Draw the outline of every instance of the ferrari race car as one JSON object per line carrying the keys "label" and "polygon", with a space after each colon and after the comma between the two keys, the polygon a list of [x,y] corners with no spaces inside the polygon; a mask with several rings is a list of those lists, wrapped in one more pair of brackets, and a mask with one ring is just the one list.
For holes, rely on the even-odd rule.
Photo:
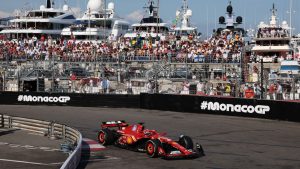
{"label": "ferrari race car", "polygon": [[101,129],[98,134],[98,140],[100,144],[105,145],[115,145],[122,148],[142,152],[146,152],[149,157],[153,158],[157,157],[161,157],[165,159],[172,159],[195,158],[205,155],[202,146],[196,143],[196,149],[194,149],[194,145],[192,139],[188,136],[181,135],[178,141],[175,141],[169,138],[165,137],[166,133],[159,133],[154,130],[145,129],[143,123],[136,124],[132,125],[127,124],[125,121],[113,121],[109,122],[102,122]]}

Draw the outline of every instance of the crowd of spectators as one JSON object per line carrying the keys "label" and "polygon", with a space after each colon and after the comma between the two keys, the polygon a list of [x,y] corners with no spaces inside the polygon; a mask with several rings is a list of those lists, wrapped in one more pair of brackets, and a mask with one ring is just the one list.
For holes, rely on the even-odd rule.
{"label": "crowd of spectators", "polygon": [[286,30],[288,29],[278,28],[272,28],[268,27],[266,28],[261,28],[258,30],[257,37],[260,38],[271,38],[280,37],[278,38],[288,37],[289,35],[288,31]]}
{"label": "crowd of spectators", "polygon": [[0,40],[0,60],[49,60],[53,59],[61,61],[78,62],[89,62],[103,59],[112,61],[125,60],[164,60],[172,62],[213,62],[217,63],[226,62],[239,62],[240,60],[243,44],[242,39],[238,33],[228,31],[220,34],[215,34],[210,38],[204,41],[196,41],[190,40],[184,41],[178,40],[175,36],[170,34],[166,40],[167,41],[155,41],[154,38],[148,37],[144,38],[128,39],[121,37],[114,41],[99,41],[95,42],[89,41],[76,41],[75,39],[69,40],[62,38],[55,39],[50,37],[43,36],[38,38],[34,36],[30,38],[23,38],[11,40]]}
{"label": "crowd of spectators", "polygon": [[283,61],[290,60],[296,60],[300,61],[300,56],[299,58],[293,57],[294,56],[290,54],[286,54],[286,57],[282,56],[279,56],[275,54],[273,55],[264,55],[266,56],[258,55],[251,55],[250,58],[250,62],[255,63],[260,63],[262,59],[264,63],[279,63]]}
{"label": "crowd of spectators", "polygon": [[[237,83],[233,81],[225,81],[217,83],[207,82],[198,82],[195,84],[186,81],[182,83],[182,87],[181,94],[193,94],[207,96],[212,96],[233,97],[237,97],[251,99],[259,99],[282,100],[291,100],[300,99],[300,83],[296,83],[294,91],[292,88],[292,84],[288,82],[284,82],[284,83],[277,81],[272,82],[266,86],[262,86],[258,83],[244,83],[237,87]],[[195,89],[190,86],[197,85]]]}

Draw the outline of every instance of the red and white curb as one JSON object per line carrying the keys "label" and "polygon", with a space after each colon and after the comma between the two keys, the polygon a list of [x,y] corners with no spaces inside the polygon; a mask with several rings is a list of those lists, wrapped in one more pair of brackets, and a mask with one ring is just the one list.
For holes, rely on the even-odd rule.
{"label": "red and white curb", "polygon": [[82,147],[82,151],[88,151],[93,152],[100,151],[105,149],[106,148],[97,142],[97,141],[86,138],[83,138]]}

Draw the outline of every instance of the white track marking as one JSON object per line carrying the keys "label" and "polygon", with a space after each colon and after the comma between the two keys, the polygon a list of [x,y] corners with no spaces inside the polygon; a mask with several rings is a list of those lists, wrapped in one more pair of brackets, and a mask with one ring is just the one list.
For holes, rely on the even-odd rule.
{"label": "white track marking", "polygon": [[0,145],[7,145],[12,148],[16,148],[19,147],[24,148],[30,150],[34,150],[39,149],[44,151],[53,152],[55,151],[62,152],[60,149],[47,147],[37,147],[29,145],[23,145],[11,144],[0,142]]}
{"label": "white track marking", "polygon": [[43,151],[49,152],[53,152],[58,150],[52,149],[47,149]]}
{"label": "white track marking", "polygon": [[30,145],[26,145],[21,147],[28,148],[33,148],[35,147]]}
{"label": "white track marking", "polygon": [[13,144],[9,144],[10,147],[14,148],[21,147],[21,145]]}
{"label": "white track marking", "polygon": [[0,159],[0,161],[11,162],[18,163],[29,164],[36,165],[49,166],[58,165],[63,163],[64,162],[54,163],[39,163],[35,162],[23,161],[16,160],[6,159]]}
{"label": "white track marking", "polygon": [[38,147],[42,150],[48,150],[52,148],[46,147]]}
{"label": "white track marking", "polygon": [[4,142],[0,142],[0,145],[8,145],[9,143]]}
{"label": "white track marking", "polygon": [[119,160],[120,158],[115,157],[105,156],[105,159],[97,159],[83,160],[79,161],[82,163],[83,162],[91,162],[104,161],[115,160]]}

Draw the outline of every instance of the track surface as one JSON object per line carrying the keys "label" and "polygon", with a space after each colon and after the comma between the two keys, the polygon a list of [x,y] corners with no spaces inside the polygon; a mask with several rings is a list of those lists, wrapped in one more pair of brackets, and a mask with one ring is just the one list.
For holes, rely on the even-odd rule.
{"label": "track surface", "polygon": [[[96,168],[135,169],[179,169],[197,169],[201,168],[214,169],[246,169],[261,168],[284,169],[292,169],[300,168],[300,124],[287,122],[222,116],[184,113],[155,111],[149,110],[125,109],[93,108],[65,107],[25,106],[8,106],[4,105],[0,107],[1,113],[45,120],[53,120],[67,124],[80,130],[86,138],[96,139],[97,132],[101,121],[121,120],[125,120],[130,123],[145,122],[146,128],[155,129],[162,132],[167,132],[170,138],[177,139],[180,134],[190,135],[194,141],[202,144],[207,156],[193,160],[168,161],[160,159],[149,159],[146,154],[133,152],[113,147],[108,147],[102,151],[85,158],[82,162],[79,168],[96,169]],[[97,156],[101,158],[96,159],[92,156]]]}
{"label": "track surface", "polygon": [[68,157],[68,154],[60,151],[60,144],[63,143],[63,140],[52,140],[47,137],[26,131],[23,131],[15,129],[0,129],[0,169],[14,169],[18,168],[27,169],[41,169],[39,168],[48,169],[56,169],[61,167],[64,162]]}

